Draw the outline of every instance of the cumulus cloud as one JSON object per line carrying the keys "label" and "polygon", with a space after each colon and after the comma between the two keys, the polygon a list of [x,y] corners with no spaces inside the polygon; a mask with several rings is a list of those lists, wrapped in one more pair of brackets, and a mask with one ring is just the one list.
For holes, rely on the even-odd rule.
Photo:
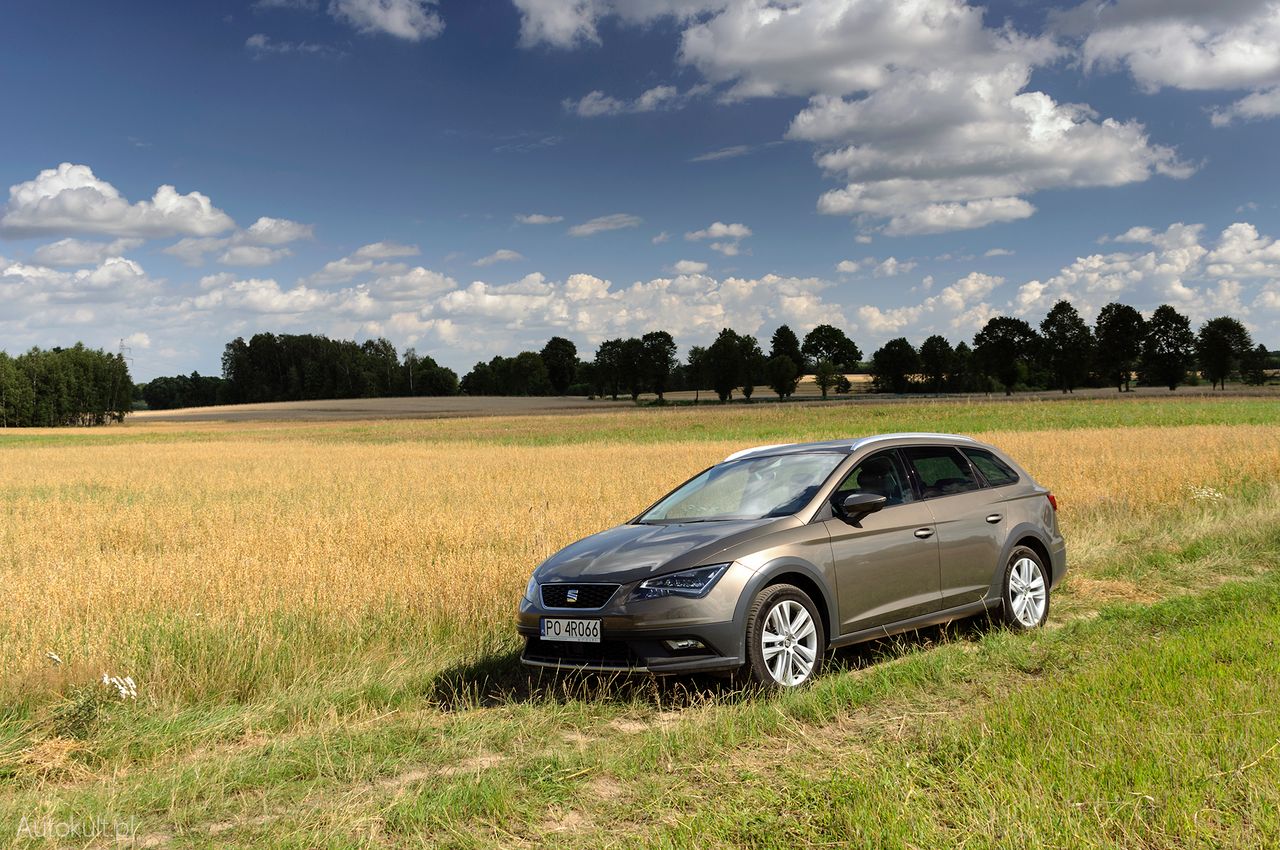
{"label": "cumulus cloud", "polygon": [[726,256],[737,256],[740,252],[740,241],[752,235],[752,230],[743,223],[725,223],[716,221],[706,228],[696,231],[686,232],[685,239],[689,241],[713,240],[708,247]]}
{"label": "cumulus cloud", "polygon": [[519,224],[536,225],[552,224],[562,222],[565,217],[558,215],[551,215],[536,213],[530,213],[528,214],[516,214],[515,219]]}
{"label": "cumulus cloud", "polygon": [[662,244],[670,240],[670,234],[666,231],[662,231],[651,238],[651,244],[655,245]]}
{"label": "cumulus cloud", "polygon": [[330,15],[364,34],[384,34],[412,42],[433,39],[440,35],[445,26],[443,18],[435,11],[435,0],[331,0],[328,8]]}
{"label": "cumulus cloud", "polygon": [[122,238],[107,242],[87,241],[69,237],[36,248],[32,256],[33,261],[40,265],[60,267],[73,266],[86,266],[99,264],[110,257],[118,257],[142,245],[144,240],[135,238]]}
{"label": "cumulus cloud", "polygon": [[[598,41],[597,23],[611,14],[625,23],[644,23],[665,15],[682,26],[679,62],[698,71],[726,102],[760,97],[801,96],[811,100],[792,121],[787,137],[814,144],[820,168],[843,186],[821,196],[817,207],[824,213],[853,216],[888,235],[935,233],[1026,219],[1036,211],[1028,196],[1047,189],[1126,185],[1159,175],[1182,178],[1193,171],[1172,148],[1151,142],[1141,123],[1102,117],[1085,104],[1061,103],[1030,86],[1034,70],[1063,60],[1067,51],[1051,37],[1024,35],[1008,24],[995,29],[985,26],[983,8],[958,0],[796,0],[784,4],[758,0],[734,3],[640,0],[636,2],[520,0],[523,42],[567,47]],[[599,115],[626,109],[625,102],[598,92],[572,104]]]}
{"label": "cumulus cloud", "polygon": [[1280,85],[1272,88],[1253,92],[1226,106],[1212,110],[1211,123],[1217,127],[1222,127],[1237,121],[1246,121],[1272,118],[1280,115]]}
{"label": "cumulus cloud", "polygon": [[480,267],[493,265],[500,262],[507,262],[521,260],[525,259],[523,255],[511,249],[498,249],[498,250],[486,256],[476,260],[472,265]]}
{"label": "cumulus cloud", "polygon": [[232,229],[236,224],[226,213],[214,206],[208,197],[198,192],[181,194],[171,185],[161,185],[150,200],[129,203],[113,185],[96,177],[89,166],[64,162],[55,168],[43,170],[33,179],[10,187],[8,203],[0,216],[0,234],[18,237],[47,234],[96,234],[116,236],[153,238],[177,235],[209,236]]}
{"label": "cumulus cloud", "polygon": [[380,241],[375,243],[366,244],[355,251],[352,256],[359,259],[383,259],[413,256],[420,254],[419,246],[403,244],[392,241]]}
{"label": "cumulus cloud", "polygon": [[602,232],[638,227],[644,220],[637,216],[623,213],[616,213],[595,218],[583,223],[575,225],[568,229],[569,236],[580,237],[590,236]]}
{"label": "cumulus cloud", "polygon": [[883,308],[865,304],[857,312],[859,327],[867,333],[882,338],[898,335],[908,328],[927,322],[930,328],[936,328],[940,322],[947,331],[967,333],[975,331],[997,311],[985,300],[1005,279],[976,272],[972,272],[917,304],[893,308]]}
{"label": "cumulus cloud", "polygon": [[918,264],[914,261],[900,261],[891,256],[879,263],[875,268],[873,274],[877,277],[892,277],[907,273],[913,270]]}
{"label": "cumulus cloud", "polygon": [[1015,251],[1008,249],[998,247],[994,247],[984,252],[983,257],[990,258],[1015,255]]}
{"label": "cumulus cloud", "polygon": [[291,255],[291,251],[283,246],[292,242],[313,237],[313,226],[285,219],[262,216],[246,229],[238,231],[226,237],[186,237],[163,249],[165,253],[175,256],[192,266],[203,264],[208,253],[221,252],[217,262],[227,265],[244,266],[263,266],[272,264]]}
{"label": "cumulus cloud", "polygon": [[708,267],[708,263],[684,259],[678,261],[672,266],[672,270],[676,273],[682,275],[688,275],[701,274],[707,271]]}
{"label": "cumulus cloud", "polygon": [[862,266],[862,261],[845,259],[836,264],[836,268],[838,272],[846,274],[853,274],[858,272]]}

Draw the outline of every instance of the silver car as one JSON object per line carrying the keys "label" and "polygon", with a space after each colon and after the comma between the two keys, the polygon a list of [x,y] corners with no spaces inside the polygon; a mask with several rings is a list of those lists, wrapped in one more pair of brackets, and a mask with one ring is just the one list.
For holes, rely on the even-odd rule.
{"label": "silver car", "polygon": [[818,443],[764,446],[739,452],[696,475],[626,524],[585,538],[561,550],[535,569],[519,608],[518,629],[527,641],[521,660],[532,666],[601,671],[645,671],[656,674],[733,671],[760,685],[794,687],[818,675],[826,652],[834,648],[994,610],[1013,630],[1040,627],[1048,615],[1050,594],[1066,571],[1065,543],[1057,527],[1055,497],[1000,450],[963,436],[914,432]]}

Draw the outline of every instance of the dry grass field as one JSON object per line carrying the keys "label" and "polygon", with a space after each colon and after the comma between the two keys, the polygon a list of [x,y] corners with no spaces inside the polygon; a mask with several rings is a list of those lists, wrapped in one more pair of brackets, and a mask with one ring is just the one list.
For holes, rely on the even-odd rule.
{"label": "dry grass field", "polygon": [[[6,597],[0,620],[0,770],[25,788],[0,809],[13,815],[23,805],[117,807],[131,769],[148,767],[167,794],[194,781],[175,766],[191,758],[227,758],[217,742],[232,744],[237,757],[279,735],[304,736],[339,725],[352,734],[389,713],[411,712],[438,737],[431,759],[452,759],[468,738],[439,737],[449,714],[436,707],[441,676],[493,667],[510,676],[514,608],[533,565],[573,539],[627,519],[687,476],[751,442],[771,442],[789,426],[796,440],[888,429],[883,424],[971,431],[1017,457],[1059,500],[1073,570],[1053,609],[1053,625],[1087,619],[1110,602],[1147,603],[1260,573],[1270,564],[1254,543],[1218,547],[1202,543],[1226,533],[1244,540],[1280,525],[1280,405],[1236,400],[1205,412],[1192,401],[1181,421],[1217,424],[1137,424],[1167,415],[1131,407],[1083,407],[1037,429],[1007,426],[1042,414],[1000,405],[928,406],[894,413],[786,410],[689,412],[619,412],[581,416],[368,424],[134,425],[91,440],[69,431],[0,441],[0,584]],[[135,679],[139,695],[124,719],[107,713],[103,732],[76,742],[55,721],[70,695],[105,672]],[[458,840],[459,820],[440,834],[439,811],[417,811],[408,834],[454,844],[499,842],[514,817],[536,834],[538,817],[510,801],[489,809],[470,799],[454,816],[485,826],[472,842]],[[550,724],[557,735],[593,725],[601,708],[569,716],[553,702],[532,721],[529,708],[483,709],[485,680],[475,680],[475,722],[498,723],[488,711],[510,711],[485,748],[516,748],[520,724]],[[176,819],[214,817],[143,794],[133,801],[173,839]],[[504,779],[506,793],[567,805],[552,791],[534,793],[521,773]],[[712,706],[689,713],[725,733],[737,709]],[[313,820],[295,838],[330,844],[335,826]],[[228,829],[262,833],[270,822],[235,822]],[[258,777],[263,788],[290,789],[268,774]],[[727,739],[745,747],[752,734],[734,731]],[[605,718],[650,711],[633,705]],[[984,416],[988,428],[963,428]]]}

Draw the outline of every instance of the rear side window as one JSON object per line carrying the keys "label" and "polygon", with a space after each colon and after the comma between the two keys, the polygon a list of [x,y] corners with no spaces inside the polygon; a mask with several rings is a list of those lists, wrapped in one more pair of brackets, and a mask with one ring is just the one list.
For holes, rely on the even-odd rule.
{"label": "rear side window", "polygon": [[946,447],[909,447],[902,450],[913,467],[921,484],[924,497],[931,498],[978,490],[981,486],[972,471],[969,464],[957,449]]}
{"label": "rear side window", "polygon": [[1018,475],[1005,462],[989,451],[978,449],[965,449],[964,453],[987,481],[991,486],[1000,486],[1015,483],[1018,479]]}

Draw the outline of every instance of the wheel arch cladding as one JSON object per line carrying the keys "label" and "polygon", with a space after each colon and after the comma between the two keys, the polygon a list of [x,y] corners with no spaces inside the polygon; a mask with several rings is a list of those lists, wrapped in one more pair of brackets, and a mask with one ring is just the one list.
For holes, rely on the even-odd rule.
{"label": "wheel arch cladding", "polygon": [[814,604],[817,609],[822,622],[825,643],[829,643],[832,638],[830,623],[831,612],[829,608],[830,603],[820,583],[810,576],[803,572],[783,568],[778,573],[770,575],[760,590],[776,585],[783,584],[793,585],[806,593]]}

